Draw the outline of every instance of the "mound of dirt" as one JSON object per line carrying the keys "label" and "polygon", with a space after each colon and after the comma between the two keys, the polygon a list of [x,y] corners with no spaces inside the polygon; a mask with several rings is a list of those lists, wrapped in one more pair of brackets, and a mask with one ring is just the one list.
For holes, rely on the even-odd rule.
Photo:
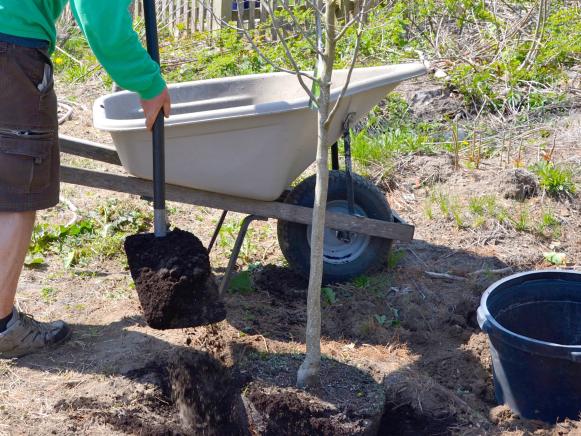
{"label": "mound of dirt", "polygon": [[308,285],[308,281],[297,273],[288,268],[285,268],[270,264],[254,271],[253,280],[254,284],[258,290],[266,291],[272,296],[279,300],[286,301],[305,300],[307,295],[306,290]]}
{"label": "mound of dirt", "polygon": [[227,314],[219,298],[218,290],[211,273],[209,258],[207,251],[199,239],[192,234],[175,228],[164,238],[157,238],[152,234],[141,234],[128,237],[125,242],[125,249],[131,273],[147,323],[153,328],[160,329],[191,327],[210,324],[223,320]]}
{"label": "mound of dirt", "polygon": [[178,410],[182,423],[190,434],[209,436],[235,435],[244,434],[244,424],[240,421],[243,416],[239,393],[240,389],[232,375],[230,370],[208,354],[187,350],[183,350],[176,354],[168,366],[172,389],[172,396]]}
{"label": "mound of dirt", "polygon": [[375,382],[369,374],[354,367],[329,359],[324,359],[321,363],[321,383],[324,388],[313,390],[300,390],[295,387],[297,371],[304,357],[300,355],[276,354],[266,355],[259,353],[251,352],[246,354],[246,359],[240,363],[241,373],[251,375],[253,380],[242,389],[242,396],[249,428],[251,434],[270,435],[371,435],[376,434],[382,414],[385,397],[382,385]]}
{"label": "mound of dirt", "polygon": [[500,179],[501,190],[505,198],[509,199],[513,199],[521,201],[534,196],[538,194],[540,190],[538,179],[536,175],[525,169],[518,168],[516,169],[512,169],[503,173]]}

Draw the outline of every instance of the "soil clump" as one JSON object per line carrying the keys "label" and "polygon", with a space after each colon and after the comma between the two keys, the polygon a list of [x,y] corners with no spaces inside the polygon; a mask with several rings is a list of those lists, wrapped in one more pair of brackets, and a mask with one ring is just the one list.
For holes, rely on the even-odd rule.
{"label": "soil clump", "polygon": [[520,201],[530,198],[536,195],[540,192],[539,182],[537,176],[528,170],[519,168],[507,171],[501,176],[501,187],[504,197],[508,199],[514,199]]}
{"label": "soil clump", "polygon": [[207,251],[199,239],[192,234],[176,228],[163,238],[157,238],[152,234],[141,234],[128,237],[125,242],[125,249],[132,278],[133,278],[146,321],[154,329],[184,328],[210,324],[223,320],[227,314],[219,296],[218,289],[212,275]]}

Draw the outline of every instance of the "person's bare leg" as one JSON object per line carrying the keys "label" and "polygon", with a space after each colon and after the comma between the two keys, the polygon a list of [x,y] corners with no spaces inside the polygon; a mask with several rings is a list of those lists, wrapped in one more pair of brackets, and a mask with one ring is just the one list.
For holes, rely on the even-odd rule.
{"label": "person's bare leg", "polygon": [[20,357],[63,342],[70,336],[70,329],[67,324],[62,321],[42,322],[37,321],[31,316],[19,311],[14,308],[15,294],[33,229],[35,218],[35,212],[11,213],[0,212],[0,359]]}
{"label": "person's bare leg", "polygon": [[12,313],[17,286],[25,258],[30,242],[36,215],[35,211],[29,211],[25,212],[0,212],[0,319],[8,316]]}

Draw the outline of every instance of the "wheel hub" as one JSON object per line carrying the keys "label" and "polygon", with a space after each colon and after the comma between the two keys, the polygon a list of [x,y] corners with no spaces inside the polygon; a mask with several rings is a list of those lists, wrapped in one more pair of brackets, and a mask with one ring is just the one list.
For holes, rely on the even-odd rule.
{"label": "wheel hub", "polygon": [[[324,234],[324,245],[323,254],[324,262],[332,264],[343,264],[351,262],[358,258],[362,255],[369,244],[371,236],[345,231],[340,231],[325,227]],[[347,214],[348,214],[348,204],[346,200],[335,200],[327,203],[326,211]],[[354,205],[356,215],[366,217],[364,210],[357,205]],[[310,247],[311,243],[311,235],[312,227],[310,224],[307,228],[307,239]]]}

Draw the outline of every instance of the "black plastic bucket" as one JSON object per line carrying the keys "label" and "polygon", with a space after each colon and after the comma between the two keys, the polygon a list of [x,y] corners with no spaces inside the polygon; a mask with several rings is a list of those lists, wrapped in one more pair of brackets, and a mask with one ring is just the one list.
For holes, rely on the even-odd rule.
{"label": "black plastic bucket", "polygon": [[482,330],[488,334],[493,366],[494,384],[496,399],[501,404],[506,404],[521,417],[552,422],[566,418],[577,419],[581,412],[581,272],[552,270],[522,273],[510,276],[491,285],[483,295],[478,310],[478,322]]}

